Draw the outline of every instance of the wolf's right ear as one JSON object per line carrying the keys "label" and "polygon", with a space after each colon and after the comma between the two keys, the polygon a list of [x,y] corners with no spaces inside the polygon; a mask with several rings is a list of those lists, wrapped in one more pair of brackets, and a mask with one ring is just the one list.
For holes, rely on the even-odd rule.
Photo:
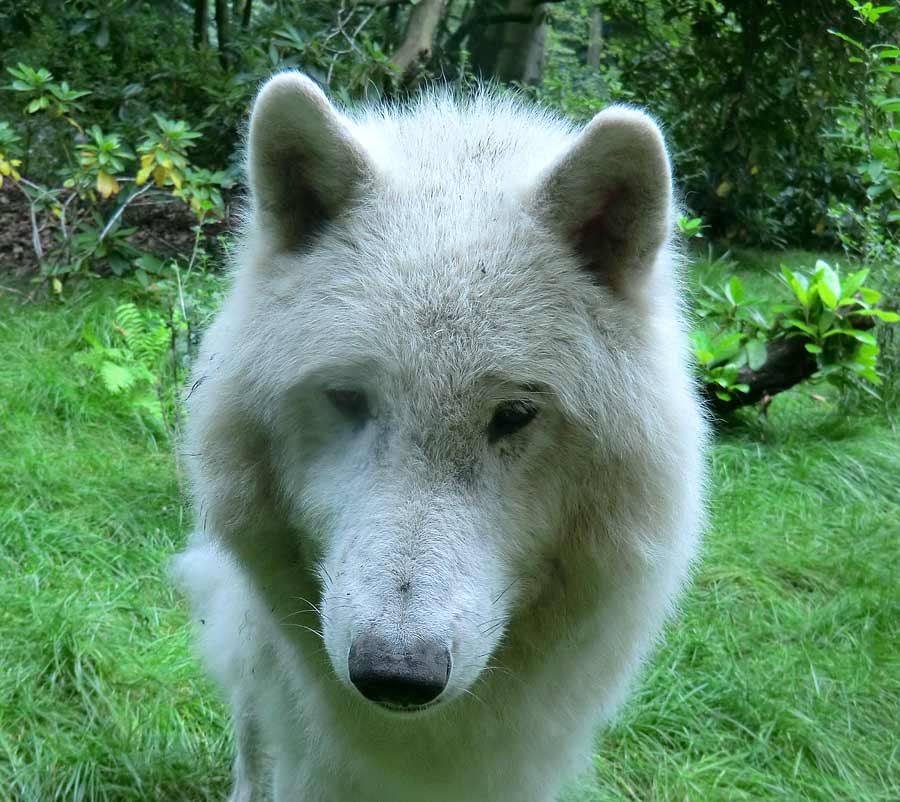
{"label": "wolf's right ear", "polygon": [[656,123],[644,113],[630,108],[612,107],[599,113],[581,132],[572,145],[543,176],[536,198],[540,216],[570,244],[586,270],[598,282],[622,293],[648,273],[658,252],[668,238],[672,222],[673,206],[671,170],[664,140]]}
{"label": "wolf's right ear", "polygon": [[251,115],[248,154],[248,174],[256,211],[262,225],[273,236],[279,251],[300,247],[351,201],[372,173],[369,160],[361,144],[357,141],[346,122],[312,80],[298,72],[285,72],[272,77],[263,87],[256,98]]}

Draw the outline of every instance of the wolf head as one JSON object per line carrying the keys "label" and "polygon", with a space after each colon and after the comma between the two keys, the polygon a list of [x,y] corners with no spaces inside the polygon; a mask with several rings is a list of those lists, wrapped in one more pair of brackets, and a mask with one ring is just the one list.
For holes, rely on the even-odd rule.
{"label": "wolf head", "polygon": [[[650,118],[629,108],[606,109],[579,132],[548,116],[487,96],[459,103],[432,97],[412,112],[347,118],[303,75],[286,72],[268,81],[255,101],[247,157],[253,206],[234,290],[208,338],[201,368],[209,377],[192,402],[192,450],[201,454],[194,482],[217,537],[242,561],[283,621],[314,604],[333,671],[346,687],[389,709],[416,710],[468,693],[516,622],[538,610],[548,584],[568,582],[574,604],[590,604],[613,562],[653,563],[688,517],[677,480],[695,458],[671,427],[700,431],[684,371],[667,244],[673,207],[669,162],[660,131]],[[303,594],[303,574],[315,576],[315,600]]]}

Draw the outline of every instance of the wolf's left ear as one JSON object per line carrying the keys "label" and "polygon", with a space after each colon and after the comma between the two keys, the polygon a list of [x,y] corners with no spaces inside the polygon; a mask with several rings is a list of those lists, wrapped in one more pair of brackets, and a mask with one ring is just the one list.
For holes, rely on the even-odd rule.
{"label": "wolf's left ear", "polygon": [[599,282],[621,291],[650,269],[657,253],[669,235],[673,203],[671,170],[662,134],[653,120],[640,111],[614,106],[597,114],[583,130],[573,145],[549,169],[540,182],[536,198],[538,213],[548,225],[570,243],[588,271]]}
{"label": "wolf's left ear", "polygon": [[311,79],[298,72],[285,72],[275,76],[265,84],[256,99],[251,115],[248,154],[248,174],[256,210],[262,225],[274,236],[278,249],[290,249],[302,245],[351,201],[371,174],[369,159],[343,118]]}

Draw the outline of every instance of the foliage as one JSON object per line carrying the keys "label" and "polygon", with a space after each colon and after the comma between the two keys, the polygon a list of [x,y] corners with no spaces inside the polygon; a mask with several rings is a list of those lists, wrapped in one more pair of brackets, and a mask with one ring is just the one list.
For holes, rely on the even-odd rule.
{"label": "foliage", "polygon": [[883,299],[880,292],[864,284],[870,273],[869,269],[861,269],[844,276],[825,261],[819,260],[812,271],[807,272],[782,265],[780,279],[789,296],[782,301],[768,304],[748,296],[739,277],[733,274],[718,289],[703,285],[697,312],[703,323],[692,335],[695,356],[703,383],[718,385],[716,395],[724,401],[731,400],[734,393],[745,393],[750,389],[740,375],[742,367],[756,372],[766,364],[769,348],[774,341],[789,337],[801,338],[807,352],[815,356],[817,368],[812,381],[825,380],[844,389],[855,387],[874,394],[870,385],[881,385],[882,377],[878,370],[879,344],[871,328],[875,319],[890,324],[900,322],[900,314],[878,306]]}
{"label": "foliage", "polygon": [[[692,217],[704,217],[709,237],[775,246],[790,242],[826,249],[840,243],[875,257],[894,246],[896,201],[885,187],[893,172],[892,99],[897,99],[896,13],[890,6],[847,0],[758,0],[652,0],[643,4],[620,0],[567,0],[542,7],[548,21],[543,76],[523,89],[576,120],[586,120],[607,102],[624,101],[646,106],[665,124]],[[0,118],[10,119],[14,97],[26,98],[29,118],[40,112],[56,120],[88,121],[134,145],[159,128],[154,112],[172,120],[190,120],[198,135],[190,162],[213,173],[240,164],[240,136],[247,108],[260,81],[279,69],[302,68],[344,102],[381,99],[391,102],[427,80],[448,78],[465,85],[479,73],[478,56],[517,14],[512,0],[448,0],[432,47],[411,77],[399,74],[393,60],[416,4],[291,0],[218,3],[226,24],[195,27],[190,5],[171,0],[85,0],[77,4],[46,0],[22,0],[15,9],[0,11],[0,49],[15,66],[15,90],[0,95]],[[56,132],[13,119],[27,140],[28,175],[43,182],[66,160]],[[64,74],[75,90],[52,78]]]}
{"label": "foliage", "polygon": [[680,232],[686,239],[696,239],[704,237],[702,232],[705,227],[701,218],[682,215],[677,221],[677,225]]}
{"label": "foliage", "polygon": [[139,148],[141,154],[141,168],[136,177],[136,184],[141,185],[152,175],[157,188],[170,185],[180,190],[188,165],[187,150],[193,145],[192,141],[200,136],[200,132],[192,130],[184,121],[172,121],[156,113],[154,116],[158,129],[149,131]]}
{"label": "foliage", "polygon": [[126,407],[145,414],[155,423],[161,426],[163,422],[162,387],[160,365],[166,353],[169,341],[169,331],[163,320],[156,316],[141,312],[132,301],[117,306],[113,327],[120,342],[109,346],[88,328],[82,333],[91,349],[78,354],[77,364],[85,365],[93,369],[107,392],[122,401]]}
{"label": "foliage", "polygon": [[[201,135],[186,122],[153,114],[153,126],[144,131],[137,148],[141,163],[135,175],[129,174],[129,166],[136,156],[119,132],[105,132],[97,123],[84,127],[74,113],[83,110],[76,99],[91,94],[54,83],[51,71],[20,64],[9,72],[15,77],[8,88],[32,98],[23,111],[28,115],[47,113],[70,124],[78,133],[58,137],[55,145],[64,157],[64,164],[55,171],[58,185],[28,179],[21,160],[5,155],[14,153],[21,139],[8,123],[0,122],[0,178],[10,176],[28,201],[34,233],[34,250],[43,272],[55,276],[107,269],[118,276],[131,272],[146,255],[130,242],[138,229],[123,225],[123,214],[128,206],[151,190],[168,190],[173,197],[187,204],[197,219],[197,246],[205,223],[224,218],[225,208],[222,190],[234,184],[230,171],[209,171],[190,164],[187,151]],[[56,233],[49,250],[45,251],[39,230],[52,223]]]}
{"label": "foliage", "polygon": [[0,189],[3,185],[4,176],[9,177],[16,181],[20,180],[21,176],[17,169],[21,166],[22,160],[16,157],[20,152],[19,144],[22,140],[6,121],[0,121]]}
{"label": "foliage", "polygon": [[[632,3],[625,0],[586,1],[553,4],[553,48],[545,82],[550,101],[581,120],[591,116],[600,102],[621,101],[646,106],[661,119],[674,146],[676,170],[693,213],[706,219],[711,236],[772,247],[790,242],[820,249],[832,247],[837,233],[828,210],[834,197],[857,209],[866,201],[863,190],[848,172],[845,154],[833,149],[827,159],[822,159],[822,133],[835,119],[835,108],[857,94],[861,78],[851,64],[839,58],[841,43],[826,32],[829,26],[846,31],[861,42],[872,44],[874,33],[853,16],[846,0],[818,0],[814,3],[731,0]],[[597,68],[585,64],[593,9],[602,11],[601,57]]]}
{"label": "foliage", "polygon": [[[134,155],[121,141],[119,135],[105,135],[97,125],[92,125],[88,132],[91,140],[76,145],[80,158],[80,166],[84,176],[88,178],[95,178],[96,189],[105,200],[119,192],[121,188],[115,176],[125,171],[125,161],[134,159]],[[77,179],[70,179],[73,187]]]}
{"label": "foliage", "polygon": [[[853,204],[835,198],[829,212],[841,241],[846,248],[870,259],[897,261],[900,257],[900,126],[894,120],[900,109],[900,47],[897,42],[866,44],[841,31],[831,30],[831,34],[844,42],[849,52],[848,63],[857,66],[857,91],[839,107],[831,140],[832,151],[837,150],[851,165],[856,178],[864,191],[864,202]],[[862,26],[881,31],[881,18],[898,10],[891,6],[881,6],[849,0]]]}
{"label": "foliage", "polygon": [[[11,54],[38,54],[49,61],[18,59],[0,103],[16,102],[16,113],[0,126],[0,174],[28,196],[38,260],[59,294],[66,275],[94,272],[133,275],[143,290],[160,284],[174,267],[189,272],[204,262],[204,231],[223,216],[233,178],[242,121],[258,82],[276,69],[301,67],[348,105],[362,98],[392,102],[431,77],[446,74],[465,86],[473,76],[489,29],[502,24],[512,6],[504,0],[448,1],[432,50],[411,75],[400,75],[392,60],[413,10],[405,4],[330,3],[322,0],[221,4],[231,26],[195,28],[186,7],[172,0],[154,4],[123,0],[89,0],[47,16],[47,0],[26,0],[15,17],[0,11],[0,44],[7,41]],[[547,62],[541,79],[522,89],[580,121],[608,102],[623,101],[648,105],[666,126],[689,211],[677,221],[683,237],[692,241],[722,236],[743,241],[836,243],[883,264],[876,283],[890,295],[896,292],[900,134],[895,127],[900,53],[889,27],[898,14],[891,6],[847,0],[817,0],[814,13],[801,3],[682,0],[678,3],[569,0],[548,6]],[[739,277],[703,291],[705,323],[693,336],[703,378],[716,384],[723,399],[744,391],[746,371],[764,365],[772,340],[802,336],[819,363],[815,378],[865,387],[879,381],[878,346],[866,324],[880,307],[862,308],[859,293],[832,309],[824,303],[833,271],[818,267],[795,276],[812,287],[808,309],[792,291],[792,310],[745,299]],[[163,196],[188,205],[196,220],[194,249],[176,265],[140,248],[128,212],[146,198]],[[39,232],[49,226],[55,233],[49,246]]]}
{"label": "foliage", "polygon": [[72,90],[66,81],[54,83],[52,74],[45,68],[34,69],[20,62],[17,68],[6,68],[14,78],[9,87],[13,91],[23,93],[29,101],[25,108],[25,114],[34,114],[41,111],[47,111],[53,116],[63,119],[80,131],[80,126],[71,115],[77,111],[84,111],[84,106],[77,101],[91,93],[86,90]]}
{"label": "foliage", "polygon": [[76,354],[76,363],[90,370],[110,397],[110,403],[139,415],[149,423],[171,434],[177,434],[180,419],[178,394],[195,354],[199,336],[222,300],[221,282],[205,270],[182,272],[177,262],[155,263],[152,256],[141,259],[139,271],[129,285],[135,299],[119,304],[111,316],[104,316],[82,329],[82,341],[87,347]]}

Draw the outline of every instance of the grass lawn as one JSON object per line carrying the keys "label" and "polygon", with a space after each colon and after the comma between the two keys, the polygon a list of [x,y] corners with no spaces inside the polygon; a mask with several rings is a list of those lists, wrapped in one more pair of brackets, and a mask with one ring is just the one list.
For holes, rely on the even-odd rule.
{"label": "grass lawn", "polygon": [[[649,668],[634,699],[596,743],[595,772],[565,802],[754,800],[896,802],[900,793],[900,438],[885,414],[855,412],[795,390],[776,399],[764,424],[748,419],[720,437],[712,453],[712,530],[682,615]],[[225,800],[231,747],[223,707],[191,656],[186,618],[165,577],[166,562],[185,538],[189,522],[167,445],[124,410],[116,410],[89,371],[73,364],[85,321],[111,315],[117,284],[82,289],[81,298],[23,304],[18,296],[0,292],[0,798],[16,802],[176,800]]]}

